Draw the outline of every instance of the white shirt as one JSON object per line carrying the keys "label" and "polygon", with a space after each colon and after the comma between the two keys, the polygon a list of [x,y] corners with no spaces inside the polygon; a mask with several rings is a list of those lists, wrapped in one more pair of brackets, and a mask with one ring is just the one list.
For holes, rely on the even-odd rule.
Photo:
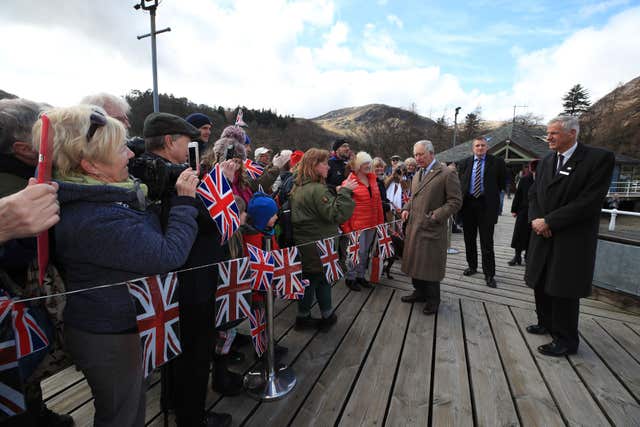
{"label": "white shirt", "polygon": [[563,159],[562,164],[558,165],[558,170],[563,167],[576,150],[577,146],[577,140],[569,149],[562,153],[558,153],[558,154],[563,156]]}

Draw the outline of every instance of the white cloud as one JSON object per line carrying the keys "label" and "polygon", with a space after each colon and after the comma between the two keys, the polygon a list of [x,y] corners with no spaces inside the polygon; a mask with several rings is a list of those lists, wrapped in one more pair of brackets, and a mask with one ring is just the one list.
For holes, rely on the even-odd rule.
{"label": "white cloud", "polygon": [[378,5],[385,6],[388,2],[388,0],[377,0]]}
{"label": "white cloud", "polygon": [[393,14],[389,14],[391,15],[387,15],[387,21],[392,24],[396,26],[401,29],[403,28],[403,21],[397,16]]}
{"label": "white cloud", "polygon": [[[481,105],[485,119],[505,119],[511,116],[513,104],[528,105],[531,112],[551,117],[560,110],[560,97],[576,82],[590,89],[594,101],[615,87],[617,83],[635,77],[640,69],[640,8],[630,9],[614,17],[602,28],[588,28],[569,36],[556,46],[530,53],[517,46],[511,50],[517,71],[513,88],[494,93],[462,88],[461,76],[444,73],[436,64],[425,65],[408,55],[389,33],[369,23],[360,33],[349,27],[349,23],[338,19],[334,3],[330,0],[261,1],[257,0],[238,0],[222,5],[211,0],[192,0],[187,8],[180,2],[164,2],[158,10],[158,28],[172,26],[172,32],[158,36],[159,89],[197,102],[231,107],[242,104],[255,108],[274,108],[280,113],[312,118],[333,109],[369,103],[384,103],[397,106],[417,104],[419,112],[439,116],[443,110],[451,118],[455,107],[461,106],[463,115]],[[0,44],[0,88],[25,97],[58,105],[70,105],[87,94],[102,91],[123,94],[132,89],[151,88],[149,40],[137,41],[134,36],[148,32],[148,14],[134,11],[128,4],[119,8],[105,2],[92,2],[93,12],[84,0],[67,0],[63,11],[44,3],[43,9],[35,7],[36,0],[14,0],[8,4],[0,17],[0,40],[11,41]],[[490,81],[492,76],[479,72],[476,82]]]}
{"label": "white cloud", "polygon": [[629,0],[609,0],[605,1],[600,1],[586,5],[581,8],[578,13],[581,17],[586,18],[596,14],[604,13],[614,8],[621,6],[627,5],[629,2]]}

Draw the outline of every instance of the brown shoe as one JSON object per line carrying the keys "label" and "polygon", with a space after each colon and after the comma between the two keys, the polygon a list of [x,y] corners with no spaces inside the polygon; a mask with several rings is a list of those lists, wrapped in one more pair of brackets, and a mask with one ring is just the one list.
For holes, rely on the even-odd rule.
{"label": "brown shoe", "polygon": [[436,313],[437,313],[439,307],[439,303],[428,302],[430,303],[426,303],[423,309],[423,314],[428,315],[432,315]]}
{"label": "brown shoe", "polygon": [[425,302],[427,300],[423,297],[418,295],[414,292],[412,294],[406,295],[401,297],[401,301],[407,303],[421,302]]}

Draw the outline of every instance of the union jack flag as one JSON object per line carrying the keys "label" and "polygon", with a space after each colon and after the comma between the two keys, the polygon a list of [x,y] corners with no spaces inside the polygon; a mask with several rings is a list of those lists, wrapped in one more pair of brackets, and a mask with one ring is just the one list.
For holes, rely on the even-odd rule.
{"label": "union jack flag", "polygon": [[267,348],[266,325],[265,311],[264,308],[260,308],[256,310],[251,310],[251,313],[249,317],[250,321],[250,328],[252,340],[257,354],[260,356],[265,352]]}
{"label": "union jack flag", "polygon": [[219,268],[220,281],[216,293],[216,304],[217,308],[216,317],[216,326],[250,316],[251,280],[249,270],[249,259],[243,258],[220,263]]}
{"label": "union jack flag", "polygon": [[361,231],[354,231],[348,234],[349,242],[347,249],[347,261],[353,265],[357,265],[360,261],[359,257],[360,241],[360,237]]}
{"label": "union jack flag", "polygon": [[391,258],[394,254],[394,250],[390,233],[389,234],[389,229],[387,224],[381,224],[376,227],[377,231],[378,242],[379,248],[379,255],[381,259]]}
{"label": "union jack flag", "polygon": [[31,314],[25,303],[14,302],[12,308],[13,327],[14,329],[18,359],[22,358],[48,347],[49,342],[45,333]]}
{"label": "union jack flag", "polygon": [[24,396],[21,390],[22,388],[17,359],[17,353],[13,330],[11,324],[13,303],[8,295],[0,294],[0,420],[5,416],[11,416],[19,414],[25,411],[26,407]]}
{"label": "union jack flag", "polygon": [[318,249],[320,258],[322,264],[326,279],[330,284],[339,280],[345,275],[340,265],[338,252],[335,249],[335,239],[330,238],[315,242]]}
{"label": "union jack flag", "polygon": [[274,266],[274,261],[271,253],[262,250],[252,245],[248,244],[247,245],[250,257],[251,279],[251,286],[253,290],[266,292],[270,289],[273,277],[275,267]]}
{"label": "union jack flag", "polygon": [[403,191],[402,196],[402,204],[403,206],[407,204],[411,199],[411,195],[410,191]]}
{"label": "union jack flag", "polygon": [[251,179],[256,180],[264,173],[264,168],[257,163],[249,159],[245,159],[244,164],[245,168]]}
{"label": "union jack flag", "polygon": [[283,299],[296,300],[300,299],[304,296],[305,288],[309,285],[309,281],[301,278],[302,272],[302,265],[298,248],[297,247],[285,248],[280,250],[272,251],[275,265],[273,279],[273,284],[279,297]]}
{"label": "union jack flag", "polygon": [[248,126],[243,120],[243,110],[240,108],[238,111],[235,122],[235,126],[242,127],[248,127]]}
{"label": "union jack flag", "polygon": [[155,369],[181,353],[181,348],[179,340],[179,308],[176,291],[178,285],[177,274],[172,272],[165,275],[158,275],[128,283],[128,287],[136,305],[137,313],[137,323],[143,349],[143,358],[145,378]]}
{"label": "union jack flag", "polygon": [[200,184],[197,189],[197,193],[207,209],[211,217],[215,222],[221,234],[221,243],[225,243],[239,227],[240,223],[239,212],[234,197],[231,186],[222,172],[219,164],[216,164],[209,174],[206,175]]}

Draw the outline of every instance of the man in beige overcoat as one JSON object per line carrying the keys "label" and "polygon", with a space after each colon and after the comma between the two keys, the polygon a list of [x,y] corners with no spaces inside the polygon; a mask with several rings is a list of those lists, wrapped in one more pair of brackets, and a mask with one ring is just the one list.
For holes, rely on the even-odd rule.
{"label": "man in beige overcoat", "polygon": [[426,302],[423,313],[429,315],[437,312],[440,300],[440,282],[445,276],[447,249],[448,219],[460,209],[462,202],[461,190],[457,172],[436,160],[433,145],[429,140],[422,140],[414,144],[413,153],[419,168],[412,181],[412,198],[402,209],[402,219],[407,222],[402,271],[413,279],[414,293],[402,297],[403,303]]}

